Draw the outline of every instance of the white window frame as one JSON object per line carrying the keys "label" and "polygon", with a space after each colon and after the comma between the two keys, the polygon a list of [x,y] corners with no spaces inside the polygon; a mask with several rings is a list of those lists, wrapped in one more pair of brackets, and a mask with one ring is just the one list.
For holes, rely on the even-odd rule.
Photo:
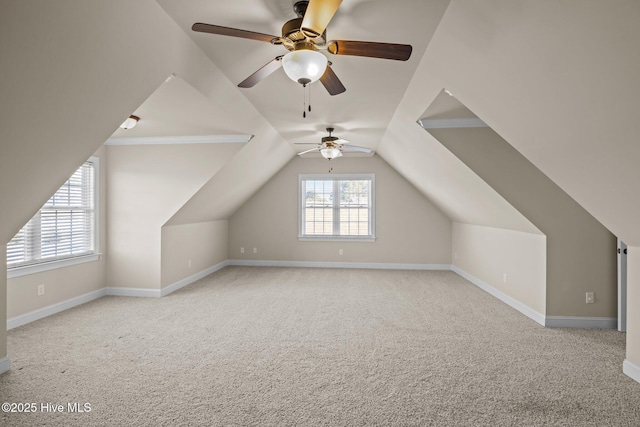
{"label": "white window frame", "polygon": [[[298,240],[303,241],[343,241],[374,242],[376,239],[375,226],[375,174],[299,174],[299,181],[298,220]],[[370,235],[364,236],[335,235],[309,235],[305,234],[305,207],[306,193],[305,182],[310,180],[324,180],[337,182],[343,180],[366,180],[370,181],[369,210],[369,225]],[[339,204],[339,198],[334,198],[334,229],[339,227]]]}
{"label": "white window frame", "polygon": [[[67,257],[49,260],[41,260],[32,262],[32,263],[13,266],[7,266],[7,278],[13,278],[42,272],[46,271],[88,262],[96,261],[100,258],[99,249],[99,179],[100,173],[99,162],[99,158],[93,156],[84,163],[93,163],[94,183],[93,193],[94,197],[94,215],[93,238],[94,246],[92,252],[79,255],[71,255]],[[34,218],[40,215],[41,209],[34,216]]]}

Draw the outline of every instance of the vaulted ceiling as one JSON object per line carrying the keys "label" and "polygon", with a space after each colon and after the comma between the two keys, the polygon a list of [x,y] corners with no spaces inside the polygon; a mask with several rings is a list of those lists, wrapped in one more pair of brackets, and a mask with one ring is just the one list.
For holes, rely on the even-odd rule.
{"label": "vaulted ceiling", "polygon": [[[438,143],[420,129],[416,122],[421,116],[417,111],[401,115],[402,126],[421,133],[419,140],[403,141],[409,145],[392,148],[398,144],[390,140],[384,148],[382,143],[391,121],[413,80],[424,56],[427,47],[449,4],[449,0],[404,0],[393,2],[377,0],[344,0],[327,29],[327,40],[340,39],[411,44],[413,49],[411,58],[407,62],[381,59],[326,54],[332,63],[332,68],[347,89],[344,93],[331,97],[319,82],[312,84],[307,95],[301,86],[287,78],[283,70],[278,70],[251,89],[236,88],[285,141],[298,152],[309,148],[301,143],[316,143],[326,134],[325,127],[334,127],[337,135],[357,145],[387,152],[383,157],[402,157],[401,164],[393,165],[454,220],[526,231],[536,230],[524,217]],[[248,0],[223,4],[204,0],[190,2],[189,7],[176,0],[157,0],[164,10],[213,62],[235,86],[276,56],[286,53],[285,48],[259,41],[195,32],[190,28],[196,21],[280,36],[282,24],[296,16],[293,9],[294,0]],[[129,131],[117,130],[113,137],[192,135],[198,128],[203,133],[229,133],[228,125],[235,119],[224,111],[224,105],[217,105],[217,111],[205,106],[179,77],[164,85],[135,111],[144,118],[138,127]],[[231,165],[211,181],[170,223],[181,223],[215,218],[231,212],[207,209],[205,200],[223,198],[221,181],[232,176]],[[410,163],[412,158],[426,165],[436,160],[439,166],[423,169],[415,176],[410,175],[411,168],[404,170],[403,164]],[[255,166],[250,160],[236,163],[233,167],[251,171]],[[303,116],[305,96],[309,96],[313,111]],[[229,204],[235,208],[239,200],[229,200]],[[423,109],[431,102],[427,95]]]}
{"label": "vaulted ceiling", "polygon": [[[425,1],[421,0],[404,0],[393,2],[378,0],[345,0],[327,28],[327,40],[340,39],[410,44],[414,47],[412,55],[407,62],[364,57],[326,54],[332,63],[332,68],[347,89],[344,93],[331,97],[319,82],[309,86],[312,111],[303,117],[305,92],[302,86],[288,79],[283,70],[278,70],[251,89],[238,89],[285,140],[291,143],[315,143],[326,134],[325,127],[332,126],[336,128],[336,133],[356,144],[375,149],[378,145],[450,0]],[[287,53],[284,47],[253,40],[194,32],[190,28],[196,21],[280,36],[283,23],[296,17],[293,8],[294,0],[246,0],[230,2],[218,2],[207,0],[190,1],[187,8],[181,0],[157,0],[166,12],[195,42],[235,86],[275,57]],[[175,104],[167,100],[163,106],[168,110],[174,109],[177,117],[184,114],[184,104]],[[159,125],[155,133],[162,135],[172,131]],[[137,135],[135,129],[126,136]],[[124,136],[125,132],[118,132],[114,136]],[[147,125],[144,132],[152,132]]]}
{"label": "vaulted ceiling", "polygon": [[[417,124],[445,88],[475,116],[483,120],[619,237],[640,245],[640,203],[637,198],[640,118],[640,54],[636,44],[640,37],[640,6],[633,0],[587,3],[577,0],[548,4],[529,0],[480,2],[467,0],[344,0],[327,30],[328,38],[407,43],[415,48],[409,62],[329,55],[335,71],[348,90],[343,94],[330,97],[319,83],[311,87],[312,113],[302,118],[303,89],[278,71],[251,89],[236,88],[238,83],[284,50],[267,43],[191,32],[193,22],[204,22],[278,35],[282,24],[294,16],[291,0],[191,1],[166,0],[110,1],[61,0],[53,6],[50,2],[4,2],[0,16],[0,40],[5,78],[0,83],[3,102],[0,117],[0,189],[4,200],[17,200],[21,192],[11,181],[27,163],[49,179],[44,186],[38,177],[25,176],[22,186],[36,191],[21,214],[8,209],[1,237],[8,238],[77,165],[109,137],[124,117],[136,111],[144,112],[143,123],[126,136],[159,136],[173,134],[251,134],[256,136],[176,215],[175,222],[201,221],[227,217],[297,153],[297,142],[316,142],[329,124],[353,143],[372,148],[453,219],[462,222],[527,231],[531,228],[523,217]],[[173,72],[177,78],[163,83]]]}

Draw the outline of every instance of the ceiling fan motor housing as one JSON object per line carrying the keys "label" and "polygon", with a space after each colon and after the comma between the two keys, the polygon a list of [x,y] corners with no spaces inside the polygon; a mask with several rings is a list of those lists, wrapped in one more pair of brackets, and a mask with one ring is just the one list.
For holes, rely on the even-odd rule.
{"label": "ceiling fan motor housing", "polygon": [[316,46],[326,46],[326,30],[320,35],[316,37],[311,37],[302,31],[301,28],[303,18],[296,18],[286,22],[282,28],[282,39],[277,40],[282,44],[290,51],[295,50],[298,43],[312,44]]}

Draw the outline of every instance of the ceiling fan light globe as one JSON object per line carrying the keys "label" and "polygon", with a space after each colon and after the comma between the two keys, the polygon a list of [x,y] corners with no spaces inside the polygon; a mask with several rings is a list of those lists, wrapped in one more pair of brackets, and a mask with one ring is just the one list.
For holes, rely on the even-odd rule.
{"label": "ceiling fan light globe", "polygon": [[322,156],[325,158],[329,160],[342,156],[342,153],[340,149],[336,148],[324,148],[320,150]]}
{"label": "ceiling fan light globe", "polygon": [[322,53],[308,49],[302,49],[289,52],[282,58],[282,65],[287,76],[294,81],[304,85],[315,82],[321,78],[325,71],[328,63],[327,58]]}

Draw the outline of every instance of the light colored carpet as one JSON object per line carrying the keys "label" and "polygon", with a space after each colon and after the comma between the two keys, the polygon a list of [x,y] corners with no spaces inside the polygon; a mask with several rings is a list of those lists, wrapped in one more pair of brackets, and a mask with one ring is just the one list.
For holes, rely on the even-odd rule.
{"label": "light colored carpet", "polygon": [[0,401],[9,402],[91,403],[91,412],[80,414],[0,414],[1,426],[176,426],[180,425],[339,426],[401,425],[444,426],[640,426],[640,385],[621,373],[625,335],[613,330],[545,329],[451,272],[229,267],[162,299],[107,297],[8,332],[8,346],[13,365],[10,372],[0,376]]}

